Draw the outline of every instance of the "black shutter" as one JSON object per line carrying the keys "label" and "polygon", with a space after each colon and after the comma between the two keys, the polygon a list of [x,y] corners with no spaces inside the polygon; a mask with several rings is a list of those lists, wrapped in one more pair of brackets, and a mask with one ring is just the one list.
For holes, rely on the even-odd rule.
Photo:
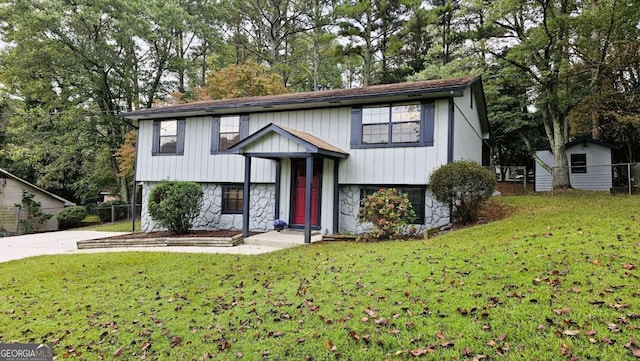
{"label": "black shutter", "polygon": [[353,107],[351,110],[351,148],[356,148],[361,145],[362,135],[362,107]]}
{"label": "black shutter", "polygon": [[152,155],[156,155],[159,153],[160,133],[160,121],[156,120],[153,123],[153,129],[152,150]]}
{"label": "black shutter", "polygon": [[434,142],[434,119],[435,107],[433,102],[423,102],[421,105],[421,136],[420,143],[425,146],[433,146]]}
{"label": "black shutter", "polygon": [[244,139],[245,138],[249,135],[249,121],[250,117],[249,114],[245,114],[240,116],[239,132],[239,136],[240,140]]}
{"label": "black shutter", "polygon": [[218,152],[219,148],[219,140],[220,134],[219,136],[220,128],[220,117],[218,116],[214,116],[213,118],[212,116],[211,138],[211,144],[210,153],[213,154]]}
{"label": "black shutter", "polygon": [[185,134],[186,120],[184,119],[179,119],[177,121],[176,154],[179,155],[183,155],[184,153]]}

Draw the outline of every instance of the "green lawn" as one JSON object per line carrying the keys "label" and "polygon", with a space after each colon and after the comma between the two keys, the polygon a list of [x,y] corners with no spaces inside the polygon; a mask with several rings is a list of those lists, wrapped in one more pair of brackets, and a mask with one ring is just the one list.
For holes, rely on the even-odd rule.
{"label": "green lawn", "polygon": [[517,208],[512,217],[499,222],[454,232],[432,240],[373,243],[327,243],[295,248],[259,256],[150,253],[116,253],[39,257],[0,264],[0,342],[51,342],[58,358],[97,359],[159,359],[163,360],[214,359],[320,360],[447,359],[547,360],[552,359],[629,360],[640,346],[640,281],[640,198],[599,194],[503,197],[499,201]]}
{"label": "green lawn", "polygon": [[[131,232],[132,228],[132,224],[130,220],[124,221],[109,223],[105,223],[97,225],[89,226],[76,229],[77,230],[105,231],[116,232]],[[138,219],[135,224],[135,230],[140,232],[141,226],[140,222]]]}

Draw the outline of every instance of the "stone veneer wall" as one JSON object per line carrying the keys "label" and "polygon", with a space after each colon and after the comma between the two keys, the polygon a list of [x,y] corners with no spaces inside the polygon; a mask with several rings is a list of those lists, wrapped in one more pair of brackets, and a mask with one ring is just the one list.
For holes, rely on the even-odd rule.
{"label": "stone veneer wall", "polygon": [[[360,200],[360,190],[359,186],[353,185],[340,187],[340,199],[339,232],[360,234],[370,229],[370,225],[360,223],[357,218],[358,216]],[[425,194],[425,225],[416,225],[418,232],[423,232],[429,229],[445,225],[450,222],[448,205],[441,204],[433,198],[431,191],[428,188]]]}
{"label": "stone veneer wall", "polygon": [[[208,183],[201,183],[203,190],[203,205],[200,213],[194,222],[194,229],[205,229],[209,230],[228,229],[242,230],[242,214],[222,214],[222,187],[220,184]],[[251,205],[250,214],[251,217],[249,226],[252,231],[265,231],[272,228],[274,217],[275,193],[275,184],[255,184],[251,185],[250,200]],[[160,229],[153,221],[148,213],[147,208],[148,198],[151,190],[158,183],[152,182],[145,182],[143,187],[142,204],[142,231],[146,232]]]}

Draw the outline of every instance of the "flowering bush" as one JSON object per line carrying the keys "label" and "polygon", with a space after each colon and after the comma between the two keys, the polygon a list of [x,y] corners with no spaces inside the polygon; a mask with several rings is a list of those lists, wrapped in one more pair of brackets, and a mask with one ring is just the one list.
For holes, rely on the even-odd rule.
{"label": "flowering bush", "polygon": [[409,200],[406,194],[401,192],[394,188],[388,189],[381,189],[362,200],[358,217],[360,222],[369,222],[373,224],[373,229],[364,235],[364,240],[375,239],[388,239],[394,236],[402,234],[407,226],[415,217],[415,213]]}
{"label": "flowering bush", "polygon": [[287,223],[284,221],[280,219],[278,219],[273,222],[274,228],[283,228],[287,226]]}

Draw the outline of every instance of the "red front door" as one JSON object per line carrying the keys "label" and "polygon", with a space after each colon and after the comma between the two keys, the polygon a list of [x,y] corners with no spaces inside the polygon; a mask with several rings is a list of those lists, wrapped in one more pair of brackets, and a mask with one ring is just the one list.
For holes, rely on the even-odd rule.
{"label": "red front door", "polygon": [[[292,164],[294,177],[293,187],[293,197],[292,201],[293,207],[293,219],[292,224],[299,225],[305,225],[305,211],[306,177],[306,160],[292,160]],[[322,160],[314,160],[311,199],[311,225],[319,226],[319,210],[320,205],[319,201],[320,195],[320,181],[322,173]]]}

